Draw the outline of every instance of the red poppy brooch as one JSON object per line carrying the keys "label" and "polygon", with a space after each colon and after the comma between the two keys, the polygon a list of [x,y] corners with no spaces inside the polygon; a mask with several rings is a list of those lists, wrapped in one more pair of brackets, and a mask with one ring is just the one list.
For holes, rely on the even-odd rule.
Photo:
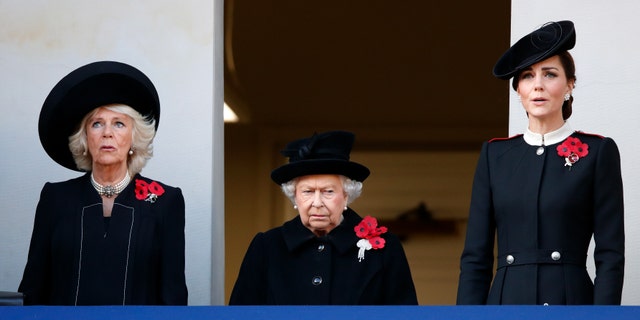
{"label": "red poppy brooch", "polygon": [[360,262],[364,259],[364,255],[367,250],[374,249],[380,249],[384,248],[385,244],[385,240],[379,236],[387,232],[387,228],[383,226],[378,227],[378,224],[376,219],[370,216],[366,216],[358,225],[353,228],[356,234],[360,239],[357,243],[357,247],[359,248],[358,257],[358,261]]}
{"label": "red poppy brooch", "polygon": [[561,144],[556,147],[558,155],[565,158],[565,165],[570,167],[580,159],[588,155],[588,145],[582,142],[577,138],[570,136]]}
{"label": "red poppy brooch", "polygon": [[162,195],[165,191],[161,185],[155,181],[148,183],[144,180],[136,179],[135,183],[136,183],[135,191],[136,197],[139,200],[149,201],[150,203],[154,203],[158,197]]}

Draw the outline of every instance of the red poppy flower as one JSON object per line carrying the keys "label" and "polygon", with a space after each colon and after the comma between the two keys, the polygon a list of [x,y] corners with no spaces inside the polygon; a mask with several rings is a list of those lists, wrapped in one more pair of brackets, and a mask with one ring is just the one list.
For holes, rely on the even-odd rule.
{"label": "red poppy flower", "polygon": [[385,239],[381,237],[378,236],[370,239],[369,240],[369,241],[373,249],[379,249],[384,248],[385,243]]}
{"label": "red poppy flower", "polygon": [[371,233],[375,231],[375,229],[377,226],[377,221],[374,217],[367,216],[354,228],[354,232],[355,231],[357,236],[361,238],[368,238],[368,237]]}
{"label": "red poppy flower", "polygon": [[145,200],[147,197],[149,193],[148,188],[148,183],[143,180],[137,179],[136,180],[136,186],[135,190],[136,198],[139,200]]}
{"label": "red poppy flower", "polygon": [[154,181],[150,183],[148,187],[149,192],[150,192],[157,195],[157,196],[161,196],[165,191],[161,185],[155,181]]}
{"label": "red poppy flower", "polygon": [[570,136],[561,144],[556,147],[558,155],[565,158],[565,166],[571,166],[579,160],[579,159],[588,155],[588,144],[582,142],[577,138]]}
{"label": "red poppy flower", "polygon": [[574,150],[576,154],[580,157],[583,157],[587,155],[588,153],[588,145],[581,142],[579,142],[579,143],[575,145],[575,149]]}
{"label": "red poppy flower", "polygon": [[162,186],[158,183],[154,181],[148,184],[145,180],[136,179],[136,186],[135,190],[136,198],[139,200],[150,201],[148,202],[154,203],[158,197],[162,195],[165,191]]}
{"label": "red poppy flower", "polygon": [[381,235],[382,234],[387,232],[387,227],[382,226],[377,228],[376,227],[374,235],[377,236]]}

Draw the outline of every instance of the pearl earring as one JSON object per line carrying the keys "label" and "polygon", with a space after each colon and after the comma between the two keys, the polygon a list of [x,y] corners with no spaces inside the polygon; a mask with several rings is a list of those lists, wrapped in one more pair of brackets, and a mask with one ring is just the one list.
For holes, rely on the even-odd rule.
{"label": "pearl earring", "polygon": [[569,100],[571,96],[570,93],[566,93],[564,96],[564,100],[567,101]]}
{"label": "pearl earring", "polygon": [[134,152],[131,148],[128,153],[129,155],[133,155]]}
{"label": "pearl earring", "polygon": [[299,208],[297,207],[299,206],[295,205],[293,206],[294,210],[297,210]]}
{"label": "pearl earring", "polygon": [[348,209],[347,206],[344,206],[344,210],[347,210]]}

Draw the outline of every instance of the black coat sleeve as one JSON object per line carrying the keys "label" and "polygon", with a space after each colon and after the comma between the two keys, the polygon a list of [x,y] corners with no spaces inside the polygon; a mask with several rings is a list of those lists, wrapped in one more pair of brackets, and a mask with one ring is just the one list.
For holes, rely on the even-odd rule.
{"label": "black coat sleeve", "polygon": [[54,198],[46,195],[51,186],[48,182],[43,188],[41,192],[40,199],[37,206],[27,261],[22,280],[17,291],[24,293],[24,305],[45,305],[50,304],[51,281],[52,281],[50,272],[52,260],[50,249],[51,245],[51,236],[52,218],[49,209],[53,205],[47,200]]}
{"label": "black coat sleeve", "polygon": [[267,283],[265,253],[264,243],[265,233],[258,233],[251,242],[248,248],[240,268],[239,273],[230,297],[229,305],[263,305],[267,304]]}
{"label": "black coat sleeve", "polygon": [[180,189],[175,187],[172,199],[167,199],[167,210],[164,214],[164,219],[162,229],[162,236],[163,242],[161,258],[162,269],[161,272],[161,283],[160,285],[162,304],[167,305],[186,305],[188,298],[184,269],[185,269],[185,205],[184,198]]}
{"label": "black coat sleeve", "polygon": [[485,142],[482,148],[475,173],[472,189],[472,195],[465,244],[461,257],[459,282],[457,296],[457,304],[470,305],[486,304],[487,298],[493,275],[493,271],[495,232],[496,227],[493,213],[492,194],[490,184],[488,153],[489,144]]}
{"label": "black coat sleeve", "polygon": [[384,289],[380,293],[383,297],[382,305],[417,305],[418,303],[414,284],[412,278],[410,269],[406,255],[399,239],[394,235],[387,235],[387,244],[384,249],[388,254],[385,258],[385,268]]}
{"label": "black coat sleeve", "polygon": [[624,252],[625,247],[623,190],[622,184],[619,151],[613,139],[605,138],[597,156],[594,189],[594,236],[595,244],[594,257],[596,269],[596,275],[594,283],[594,304],[620,305],[623,283],[625,257]]}

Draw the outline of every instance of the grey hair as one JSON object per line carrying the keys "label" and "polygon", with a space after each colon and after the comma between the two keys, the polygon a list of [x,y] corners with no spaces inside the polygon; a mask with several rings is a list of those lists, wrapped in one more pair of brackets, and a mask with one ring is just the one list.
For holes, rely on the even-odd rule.
{"label": "grey hair", "polygon": [[[362,194],[363,183],[358,181],[352,180],[345,176],[339,175],[341,180],[344,191],[347,195],[347,205],[351,204],[351,203]],[[295,195],[296,185],[298,181],[298,177],[291,180],[280,185],[282,190],[282,191],[289,200],[295,205]]]}
{"label": "grey hair", "polygon": [[128,157],[127,163],[129,173],[133,175],[140,173],[147,162],[153,155],[153,141],[156,132],[155,127],[156,119],[143,117],[140,113],[131,107],[123,104],[110,104],[96,108],[87,114],[82,120],[77,131],[72,134],[69,138],[69,148],[71,152],[78,169],[85,171],[92,171],[92,158],[88,151],[86,127],[88,120],[96,114],[100,108],[103,108],[129,116],[133,120],[132,139],[132,143],[131,147],[133,154]]}

